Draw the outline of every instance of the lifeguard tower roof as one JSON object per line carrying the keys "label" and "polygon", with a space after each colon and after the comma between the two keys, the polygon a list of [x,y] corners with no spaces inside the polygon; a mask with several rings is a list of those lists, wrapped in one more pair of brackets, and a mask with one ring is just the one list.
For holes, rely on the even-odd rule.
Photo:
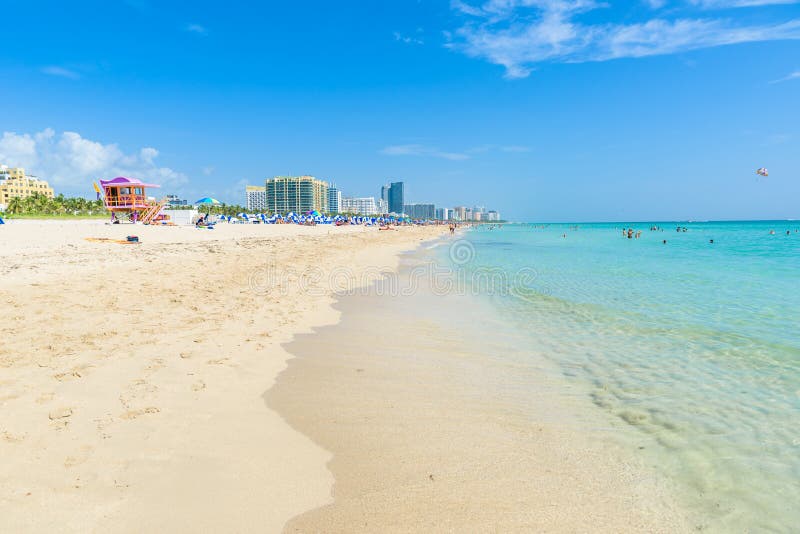
{"label": "lifeguard tower roof", "polygon": [[161,186],[154,184],[150,184],[144,183],[139,180],[134,178],[121,177],[117,177],[113,179],[108,181],[100,180],[100,185],[104,188],[108,186],[115,187],[135,187],[154,188],[158,188]]}

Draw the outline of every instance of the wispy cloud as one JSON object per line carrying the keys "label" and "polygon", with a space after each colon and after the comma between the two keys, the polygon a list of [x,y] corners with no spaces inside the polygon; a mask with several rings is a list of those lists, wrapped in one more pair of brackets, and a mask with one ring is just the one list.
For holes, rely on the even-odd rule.
{"label": "wispy cloud", "polygon": [[73,70],[58,66],[46,66],[41,69],[41,72],[45,74],[76,80],[80,78],[80,74]]}
{"label": "wispy cloud", "polygon": [[417,35],[405,35],[399,32],[394,32],[393,35],[396,41],[406,44],[410,44],[423,45],[425,41],[418,35],[421,33],[421,29],[418,28]]}
{"label": "wispy cloud", "polygon": [[419,144],[405,144],[388,146],[380,151],[381,154],[393,156],[418,156],[435,157],[455,161],[459,161],[469,159],[475,156],[486,154],[491,152],[518,153],[525,153],[531,150],[528,146],[514,145],[501,146],[489,144],[472,147],[461,151],[456,152],[442,151],[437,148]]}
{"label": "wispy cloud", "polygon": [[392,156],[421,156],[441,158],[453,161],[457,161],[469,159],[469,155],[462,153],[442,151],[436,148],[426,146],[418,144],[407,144],[405,145],[395,145],[386,147],[379,152],[382,154]]}
{"label": "wispy cloud", "polygon": [[199,24],[193,23],[185,25],[184,30],[190,33],[193,33],[201,35],[205,35],[208,33],[207,29],[203,26]]}
{"label": "wispy cloud", "polygon": [[707,9],[720,9],[737,8],[756,7],[772,5],[786,5],[800,3],[800,0],[688,0],[692,4]]}
{"label": "wispy cloud", "polygon": [[[653,18],[635,22],[620,22],[586,23],[580,15],[609,7],[606,3],[593,0],[487,0],[479,4],[469,4],[455,0],[451,6],[465,18],[463,25],[452,34],[448,46],[469,56],[486,60],[504,67],[508,78],[522,78],[528,76],[540,63],[551,62],[571,63],[662,55],[733,44],[761,41],[800,39],[800,19],[758,24],[746,24],[725,18]],[[777,0],[693,0],[698,8],[748,7],[789,2]],[[658,8],[659,2],[651,1],[650,5]]]}
{"label": "wispy cloud", "polygon": [[800,70],[791,73],[785,77],[770,81],[769,84],[774,84],[792,80],[800,79]]}

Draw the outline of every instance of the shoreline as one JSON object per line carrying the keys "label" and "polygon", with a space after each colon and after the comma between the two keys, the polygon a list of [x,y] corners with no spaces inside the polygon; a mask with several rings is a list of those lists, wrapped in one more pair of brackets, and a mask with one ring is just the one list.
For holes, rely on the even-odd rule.
{"label": "shoreline", "polygon": [[[401,252],[441,232],[438,228],[405,228],[392,233],[362,228],[223,226],[209,233],[194,229],[109,225],[55,221],[27,222],[0,228],[0,283],[9,320],[0,327],[0,366],[4,371],[0,418],[0,510],[4,527],[16,531],[88,531],[195,530],[278,531],[291,517],[329,501],[332,479],[326,465],[330,454],[290,427],[261,398],[291,357],[281,346],[295,335],[335,321],[338,313],[330,307],[332,270],[344,264],[363,280],[371,280]],[[85,241],[85,237],[123,238],[128,232],[140,235],[139,247]]]}
{"label": "shoreline", "polygon": [[[492,339],[491,329],[471,328],[491,311],[471,298],[434,295],[422,290],[413,295],[387,297],[376,282],[369,292],[339,297],[335,305],[341,321],[298,336],[284,347],[294,356],[264,398],[294,427],[333,454],[328,465],[335,478],[333,502],[294,517],[287,525],[284,532],[426,531],[453,530],[653,532],[689,531],[688,519],[671,494],[672,488],[639,459],[603,436],[614,429],[600,428],[580,410],[589,399],[577,399],[548,381],[544,370],[526,370],[505,357],[503,340]],[[403,255],[402,276],[432,256],[428,250],[419,250]],[[539,385],[536,392],[506,392],[521,385],[514,373],[530,372]],[[472,310],[468,319],[458,318],[467,309]]]}

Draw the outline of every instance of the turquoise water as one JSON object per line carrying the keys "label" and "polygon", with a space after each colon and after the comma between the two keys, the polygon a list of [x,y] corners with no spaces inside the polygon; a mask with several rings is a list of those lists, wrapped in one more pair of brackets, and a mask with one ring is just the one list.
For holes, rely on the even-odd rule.
{"label": "turquoise water", "polygon": [[[567,381],[578,384],[597,409],[625,424],[632,448],[646,438],[648,446],[644,452],[656,467],[679,486],[699,528],[714,531],[753,532],[787,532],[800,530],[800,249],[800,222],[767,222],[681,223],[688,231],[676,232],[677,223],[639,223],[623,225],[643,231],[640,239],[623,238],[620,224],[548,225],[506,225],[499,229],[478,228],[462,234],[446,260],[467,274],[503,271],[508,291],[484,285],[480,294],[520,331],[533,352],[554,362]],[[648,230],[656,224],[664,231]]]}

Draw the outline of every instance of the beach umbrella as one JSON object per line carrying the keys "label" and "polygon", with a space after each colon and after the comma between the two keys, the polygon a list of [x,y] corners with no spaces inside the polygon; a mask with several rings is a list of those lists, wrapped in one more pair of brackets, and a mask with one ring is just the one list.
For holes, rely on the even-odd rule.
{"label": "beach umbrella", "polygon": [[200,199],[195,202],[195,205],[204,205],[208,206],[213,205],[217,205],[221,204],[221,202],[213,198],[209,197],[205,197]]}

